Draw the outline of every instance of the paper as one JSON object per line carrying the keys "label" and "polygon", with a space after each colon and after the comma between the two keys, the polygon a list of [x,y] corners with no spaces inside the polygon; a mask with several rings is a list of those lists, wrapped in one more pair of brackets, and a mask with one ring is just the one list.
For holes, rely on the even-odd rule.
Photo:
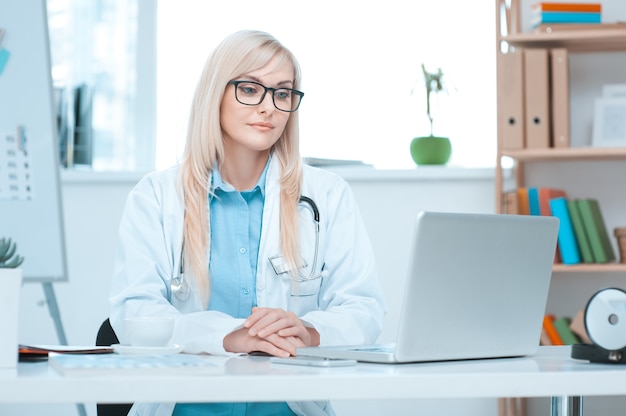
{"label": "paper", "polygon": [[169,355],[130,355],[108,354],[58,354],[52,353],[49,358],[49,365],[63,375],[88,375],[126,372],[131,375],[143,375],[187,373],[189,372],[201,374],[220,374],[224,372],[224,357],[216,357],[204,355],[177,354]]}

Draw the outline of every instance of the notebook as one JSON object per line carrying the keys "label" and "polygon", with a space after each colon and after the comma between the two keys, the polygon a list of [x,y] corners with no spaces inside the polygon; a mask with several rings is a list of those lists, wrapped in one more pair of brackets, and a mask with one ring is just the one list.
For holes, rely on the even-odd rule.
{"label": "notebook", "polygon": [[415,221],[408,273],[404,286],[400,320],[395,343],[384,345],[302,347],[297,349],[297,355],[354,359],[365,362],[398,363],[526,356],[535,353],[538,347],[547,300],[556,246],[559,223],[557,217],[521,215],[420,212]]}

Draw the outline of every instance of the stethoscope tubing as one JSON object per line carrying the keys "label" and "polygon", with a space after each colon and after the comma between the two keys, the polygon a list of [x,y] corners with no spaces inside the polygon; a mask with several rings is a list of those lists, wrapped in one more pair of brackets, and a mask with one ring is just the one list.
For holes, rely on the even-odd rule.
{"label": "stethoscope tubing", "polygon": [[[299,269],[298,271],[298,281],[306,281],[313,280],[320,277],[315,275],[318,257],[320,226],[320,214],[316,203],[309,197],[302,195],[299,199],[299,203],[304,203],[309,205],[313,216],[315,231],[315,243],[314,254],[310,272],[308,276],[303,275]],[[189,287],[184,277],[184,239],[181,245],[181,250],[179,262],[179,271],[178,276],[173,277],[170,286],[171,291],[177,299],[184,301],[189,298]]]}

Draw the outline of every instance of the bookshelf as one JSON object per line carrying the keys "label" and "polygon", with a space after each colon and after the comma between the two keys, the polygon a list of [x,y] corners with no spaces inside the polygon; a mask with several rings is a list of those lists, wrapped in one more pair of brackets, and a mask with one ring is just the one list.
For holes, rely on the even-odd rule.
{"label": "bookshelf", "polygon": [[[554,48],[565,48],[568,54],[600,52],[626,52],[626,24],[607,24],[581,29],[555,30],[550,32],[521,30],[521,0],[496,0],[496,49],[498,72],[498,145],[495,182],[496,190],[496,212],[503,212],[504,185],[502,164],[505,157],[513,159],[515,187],[526,187],[526,173],[533,169],[534,162],[556,162],[563,163],[579,161],[589,161],[600,163],[607,161],[626,161],[626,148],[560,147],[527,148],[527,142],[524,146],[512,145],[507,136],[510,131],[506,125],[507,119],[502,117],[500,113],[504,113],[510,104],[505,102],[501,93],[511,81],[511,76],[504,75],[507,70],[504,63],[507,54],[513,51],[525,51],[542,49],[548,51]],[[553,271],[559,273],[626,273],[626,264],[614,263],[605,264],[583,264],[571,265],[555,264]],[[524,141],[528,136],[527,130],[524,134]],[[567,116],[568,122],[571,116],[568,111]]]}

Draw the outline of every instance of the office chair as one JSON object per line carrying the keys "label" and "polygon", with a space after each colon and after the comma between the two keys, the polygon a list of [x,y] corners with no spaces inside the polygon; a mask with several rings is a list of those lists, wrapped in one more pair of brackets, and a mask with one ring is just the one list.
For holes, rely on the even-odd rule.
{"label": "office chair", "polygon": [[[108,318],[101,324],[101,325],[98,331],[96,339],[96,346],[109,346],[120,343],[112,327]],[[117,403],[115,404],[97,404],[97,416],[127,416],[133,403]]]}

